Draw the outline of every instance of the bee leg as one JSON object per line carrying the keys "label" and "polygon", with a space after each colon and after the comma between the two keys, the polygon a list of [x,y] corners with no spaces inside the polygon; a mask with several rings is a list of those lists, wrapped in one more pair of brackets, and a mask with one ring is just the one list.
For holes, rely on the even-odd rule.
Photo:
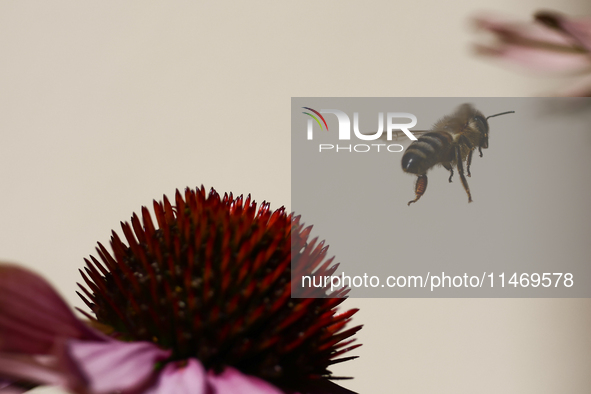
{"label": "bee leg", "polygon": [[448,163],[444,164],[443,163],[443,167],[449,171],[450,171],[450,176],[448,180],[450,184],[452,182],[452,178],[454,174],[453,169],[453,167]]}
{"label": "bee leg", "polygon": [[472,159],[472,155],[474,147],[470,141],[469,140],[469,139],[464,136],[460,136],[460,142],[461,142],[469,148],[469,151],[467,159],[467,176],[471,178],[470,167]]}
{"label": "bee leg", "polygon": [[468,202],[472,202],[472,199],[468,184],[466,179],[464,175],[464,172],[462,160],[461,151],[459,146],[456,147],[457,166],[458,172],[464,188],[468,196]]}
{"label": "bee leg", "polygon": [[479,153],[480,157],[483,157],[482,149],[479,145],[478,150],[479,148]]}
{"label": "bee leg", "polygon": [[416,182],[415,189],[416,198],[413,200],[409,201],[407,205],[409,205],[419,200],[421,196],[425,193],[427,186],[427,176],[425,175],[419,175]]}

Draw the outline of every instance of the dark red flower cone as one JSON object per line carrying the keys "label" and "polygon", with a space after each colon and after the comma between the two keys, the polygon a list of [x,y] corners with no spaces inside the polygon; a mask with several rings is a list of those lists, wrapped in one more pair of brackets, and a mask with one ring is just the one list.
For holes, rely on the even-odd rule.
{"label": "dark red flower cone", "polygon": [[296,275],[330,275],[337,269],[331,259],[325,261],[327,247],[313,240],[307,243],[310,227],[304,229],[298,217],[286,214],[284,207],[272,212],[264,201],[258,210],[250,197],[233,199],[232,193],[221,198],[212,188],[208,196],[202,187],[196,190],[185,189],[184,197],[178,190],[173,205],[165,196],[162,203],[154,201],[155,222],[147,208],[142,207],[141,218],[134,214],[130,223],[121,223],[126,243],[114,231],[111,240],[112,254],[100,243],[97,249],[99,260],[91,256],[82,275],[87,287],[80,286],[85,295],[79,294],[96,316],[90,318],[113,329],[112,335],[125,341],[150,341],[172,352],[171,360],[181,363],[190,358],[196,358],[209,370],[220,373],[226,365],[284,387],[327,386],[333,377],[328,369],[331,364],[355,358],[342,355],[361,345],[353,345],[351,337],[362,327],[344,329],[356,309],[338,314],[335,307],[345,300],[346,288],[327,295],[327,289],[312,289],[306,296],[323,298],[291,298],[292,256]]}

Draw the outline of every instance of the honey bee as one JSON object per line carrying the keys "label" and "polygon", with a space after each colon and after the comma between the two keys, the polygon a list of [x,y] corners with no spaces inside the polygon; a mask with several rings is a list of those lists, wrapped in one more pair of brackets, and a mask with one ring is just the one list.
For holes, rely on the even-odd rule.
{"label": "honey bee", "polygon": [[451,182],[454,174],[453,167],[456,167],[463,186],[468,196],[468,202],[472,202],[470,190],[464,172],[464,162],[466,162],[466,176],[471,177],[470,168],[473,152],[477,147],[481,158],[483,156],[482,149],[488,149],[489,126],[487,122],[489,118],[511,113],[515,111],[508,111],[486,117],[479,111],[469,104],[463,104],[452,114],[444,117],[433,125],[431,130],[425,132],[415,141],[410,144],[404,153],[401,162],[403,171],[409,173],[417,175],[417,179],[415,187],[415,199],[408,202],[409,205],[418,201],[425,192],[427,187],[427,171],[438,164],[450,171],[449,182]]}

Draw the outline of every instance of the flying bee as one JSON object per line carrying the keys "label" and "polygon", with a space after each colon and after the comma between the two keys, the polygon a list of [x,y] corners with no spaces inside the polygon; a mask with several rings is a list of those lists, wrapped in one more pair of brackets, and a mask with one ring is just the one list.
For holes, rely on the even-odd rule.
{"label": "flying bee", "polygon": [[477,147],[481,158],[483,156],[482,149],[488,149],[489,126],[487,122],[489,118],[511,113],[515,111],[508,111],[486,117],[479,111],[469,104],[462,104],[453,114],[446,116],[434,124],[431,130],[425,132],[415,141],[410,144],[404,153],[401,162],[403,171],[409,173],[417,175],[417,179],[415,187],[415,199],[408,202],[408,205],[419,200],[426,190],[427,186],[427,171],[438,164],[450,171],[449,183],[454,175],[453,166],[457,168],[462,184],[468,196],[468,202],[472,202],[470,190],[464,174],[464,162],[466,162],[466,176],[471,177],[470,168],[473,152]]}

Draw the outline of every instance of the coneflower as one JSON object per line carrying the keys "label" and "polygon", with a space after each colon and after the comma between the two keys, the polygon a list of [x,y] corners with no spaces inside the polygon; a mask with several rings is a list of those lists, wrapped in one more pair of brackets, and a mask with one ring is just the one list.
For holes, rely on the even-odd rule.
{"label": "coneflower", "polygon": [[474,18],[474,22],[479,29],[492,33],[496,39],[494,44],[476,44],[475,49],[478,54],[523,67],[529,71],[553,74],[576,75],[578,79],[574,84],[555,94],[559,96],[591,96],[591,18],[571,17],[552,11],[540,11],[534,14],[532,23],[513,22],[508,20],[487,15]]}
{"label": "coneflower", "polygon": [[[154,218],[145,206],[139,216],[134,214],[130,223],[122,223],[123,239],[113,232],[111,240],[112,253],[99,243],[96,257],[90,256],[82,273],[85,284],[80,295],[93,314],[82,311],[89,319],[89,326],[76,319],[56,293],[38,276],[15,266],[0,266],[0,384],[23,391],[38,384],[57,384],[77,393],[289,393],[351,393],[331,381],[330,365],[353,358],[342,355],[355,347],[351,338],[360,327],[344,329],[356,309],[337,315],[335,307],[344,300],[347,288],[329,294],[326,288],[306,289],[308,298],[291,298],[292,275],[331,275],[337,268],[330,259],[325,261],[327,248],[316,240],[308,241],[310,227],[304,228],[299,218],[287,214],[283,208],[272,212],[264,201],[258,209],[249,197],[220,196],[212,189],[208,196],[202,188],[176,193],[173,204],[166,198],[153,204]],[[27,291],[23,286],[31,287],[40,291]]]}

